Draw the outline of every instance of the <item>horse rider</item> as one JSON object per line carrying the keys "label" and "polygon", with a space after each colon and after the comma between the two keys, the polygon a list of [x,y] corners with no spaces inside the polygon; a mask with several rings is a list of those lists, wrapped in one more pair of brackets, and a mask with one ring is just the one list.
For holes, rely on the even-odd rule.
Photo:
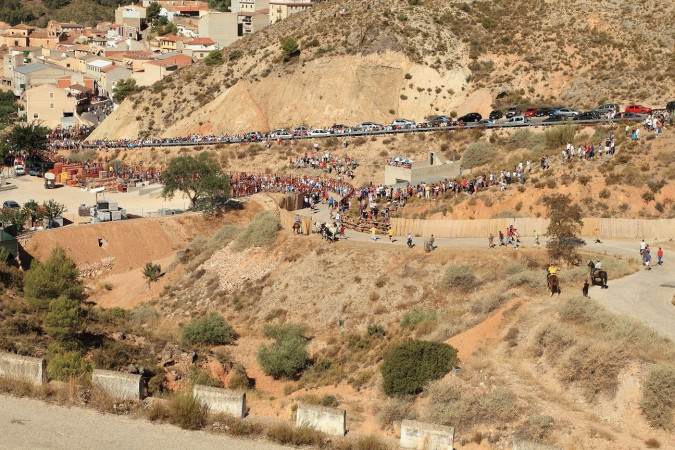
{"label": "horse rider", "polygon": [[553,262],[551,262],[547,270],[547,283],[548,285],[548,281],[551,275],[553,275],[557,273],[557,268],[555,263]]}
{"label": "horse rider", "polygon": [[596,274],[600,272],[601,270],[601,260],[599,259],[597,259],[596,263],[595,263],[593,271],[594,271],[594,274]]}

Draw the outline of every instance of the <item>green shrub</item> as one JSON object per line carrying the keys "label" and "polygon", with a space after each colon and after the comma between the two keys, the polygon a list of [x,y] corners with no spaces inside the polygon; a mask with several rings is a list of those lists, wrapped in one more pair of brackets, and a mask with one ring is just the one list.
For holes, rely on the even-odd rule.
{"label": "green shrub", "polygon": [[65,345],[58,343],[54,343],[48,346],[46,358],[47,362],[47,374],[49,379],[60,381],[68,381],[71,377],[78,378],[84,378],[91,372],[91,368],[90,364],[86,362],[80,352],[70,345]]}
{"label": "green shrub", "polygon": [[149,283],[157,281],[161,275],[161,267],[159,264],[155,264],[151,262],[147,262],[143,270],[143,275],[146,280]]}
{"label": "green shrub", "polygon": [[228,57],[230,61],[234,61],[242,57],[243,55],[243,51],[239,49],[238,49],[230,52]]}
{"label": "green shrub", "polygon": [[305,339],[295,337],[291,337],[273,343],[268,346],[263,344],[259,348],[257,358],[260,365],[265,373],[276,378],[284,377],[290,379],[294,378],[306,365],[309,358]]}
{"label": "green shrub", "polygon": [[265,338],[272,339],[279,341],[293,338],[304,339],[306,328],[304,325],[289,323],[287,324],[272,324],[264,326],[262,333]]}
{"label": "green shrub", "polygon": [[197,430],[203,428],[206,423],[207,413],[207,408],[201,404],[201,401],[193,396],[190,392],[176,394],[171,400],[169,406],[170,411],[169,415],[171,422],[179,426],[184,429],[193,430]]}
{"label": "green shrub", "polygon": [[456,349],[444,343],[412,340],[400,345],[387,354],[381,367],[381,371],[383,378],[383,390],[389,396],[413,395],[422,391],[427,382],[441,378],[451,370],[452,366],[459,362]]}
{"label": "green shrub", "polygon": [[436,310],[432,309],[424,310],[413,307],[411,311],[405,314],[404,315],[401,321],[401,328],[407,328],[418,324],[424,321],[428,321],[435,320],[437,316]]}
{"label": "green shrub", "polygon": [[198,385],[222,388],[223,384],[221,380],[213,377],[208,369],[203,369],[196,367],[190,371],[189,377],[191,385]]}
{"label": "green shrub", "polygon": [[26,300],[30,305],[42,309],[47,309],[51,301],[62,296],[70,299],[81,300],[84,295],[84,289],[82,283],[78,278],[79,272],[73,261],[66,257],[65,251],[60,247],[56,247],[44,264],[35,258],[32,262],[30,270],[27,271],[24,281],[24,292]]}
{"label": "green shrub", "polygon": [[642,398],[640,402],[641,409],[647,420],[652,427],[672,430],[675,425],[675,365],[662,363],[652,366],[649,370],[645,378],[642,389]]}
{"label": "green shrub", "polygon": [[221,316],[215,313],[212,313],[200,319],[193,319],[190,324],[184,326],[181,332],[182,342],[189,345],[199,344],[214,345],[226,345],[231,343],[235,338],[235,334],[233,329],[229,323]]}
{"label": "green shrub", "polygon": [[57,299],[51,301],[49,305],[49,311],[45,314],[44,321],[46,332],[53,338],[61,341],[74,339],[75,335],[83,330],[84,324],[81,314],[80,305],[80,301],[61,296]]}
{"label": "green shrub", "polygon": [[9,262],[11,255],[4,247],[0,247],[0,264],[6,264]]}
{"label": "green shrub", "polygon": [[476,280],[468,265],[458,265],[450,263],[446,269],[442,282],[447,289],[458,289],[466,291],[471,289],[473,287]]}
{"label": "green shrub", "polygon": [[469,169],[487,164],[493,161],[497,153],[495,149],[487,142],[483,141],[479,141],[471,144],[466,148],[462,155],[461,162],[462,167]]}
{"label": "green shrub", "polygon": [[206,66],[210,66],[222,64],[224,61],[223,54],[221,50],[213,50],[204,58],[204,62]]}
{"label": "green shrub", "polygon": [[274,216],[271,212],[266,211],[257,214],[248,226],[236,236],[232,245],[232,251],[239,251],[251,247],[261,247],[273,243],[275,240],[280,227],[279,219]]}

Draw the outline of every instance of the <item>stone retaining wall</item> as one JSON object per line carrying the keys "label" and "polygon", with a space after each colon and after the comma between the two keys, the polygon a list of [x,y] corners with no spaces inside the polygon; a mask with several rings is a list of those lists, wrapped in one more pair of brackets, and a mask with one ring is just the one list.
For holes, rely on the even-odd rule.
{"label": "stone retaining wall", "polygon": [[92,383],[100,388],[113,398],[138,401],[142,399],[142,391],[141,376],[127,373],[97,369],[92,372]]}
{"label": "stone retaining wall", "polygon": [[322,406],[299,403],[296,415],[296,427],[308,426],[324,433],[339,436],[344,436],[346,432],[346,411],[342,409],[324,407]]}
{"label": "stone retaining wall", "polygon": [[246,414],[246,393],[212,387],[199,385],[195,385],[193,389],[193,395],[200,400],[202,404],[209,408],[213,412],[221,412],[232,415],[238,418],[243,418]]}
{"label": "stone retaining wall", "polygon": [[0,352],[0,376],[13,379],[29,382],[38,385],[46,383],[47,379],[46,372],[46,364],[45,359],[22,356],[4,352]]}
{"label": "stone retaining wall", "polygon": [[401,431],[400,444],[401,448],[412,449],[437,450],[452,450],[454,443],[454,428],[446,426],[431,424],[410,420],[403,420],[401,424]]}

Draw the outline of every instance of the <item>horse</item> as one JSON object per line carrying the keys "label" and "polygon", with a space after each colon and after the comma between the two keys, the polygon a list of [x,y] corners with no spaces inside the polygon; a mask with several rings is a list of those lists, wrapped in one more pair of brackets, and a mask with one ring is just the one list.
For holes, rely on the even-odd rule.
{"label": "horse", "polygon": [[300,223],[298,222],[294,222],[292,229],[294,234],[300,234]]}
{"label": "horse", "polygon": [[551,274],[548,278],[547,282],[548,288],[551,292],[550,296],[553,296],[554,293],[557,293],[559,297],[561,291],[560,288],[558,276],[555,274]]}
{"label": "horse", "polygon": [[607,272],[603,270],[595,271],[595,264],[590,260],[587,266],[590,268],[590,276],[592,285],[600,284],[603,289],[608,288],[607,281],[608,277]]}

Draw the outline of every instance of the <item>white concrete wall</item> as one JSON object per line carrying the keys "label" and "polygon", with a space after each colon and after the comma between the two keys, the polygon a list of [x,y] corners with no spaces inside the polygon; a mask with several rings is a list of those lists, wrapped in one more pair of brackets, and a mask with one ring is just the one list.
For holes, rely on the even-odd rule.
{"label": "white concrete wall", "polygon": [[46,371],[46,364],[45,359],[22,356],[4,352],[0,352],[0,376],[4,377],[28,382],[38,385],[47,382]]}
{"label": "white concrete wall", "polygon": [[112,397],[119,399],[126,399],[138,401],[142,398],[142,393],[141,376],[137,375],[120,372],[96,369],[92,375],[92,383],[100,388]]}
{"label": "white concrete wall", "polygon": [[203,405],[209,408],[213,412],[221,412],[232,415],[239,418],[243,418],[246,414],[246,393],[212,387],[199,385],[194,385],[193,392],[194,397],[199,399]]}
{"label": "white concrete wall", "polygon": [[346,411],[342,409],[332,408],[302,403],[300,403],[296,413],[296,427],[308,426],[324,433],[339,436],[344,436],[346,432]]}
{"label": "white concrete wall", "polygon": [[450,427],[409,420],[403,420],[401,426],[401,431],[400,444],[401,448],[432,450],[452,450],[454,443],[454,428]]}

